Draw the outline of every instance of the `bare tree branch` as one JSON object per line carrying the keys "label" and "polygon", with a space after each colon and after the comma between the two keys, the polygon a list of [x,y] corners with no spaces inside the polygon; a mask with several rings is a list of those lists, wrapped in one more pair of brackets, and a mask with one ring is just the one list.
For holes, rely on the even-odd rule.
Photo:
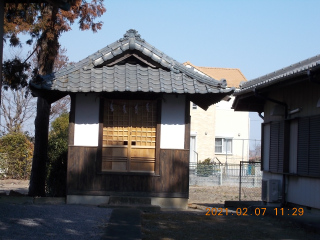
{"label": "bare tree branch", "polygon": [[32,118],[35,114],[35,109],[36,103],[34,98],[30,95],[26,95],[26,89],[22,89],[14,91],[15,90],[7,90],[5,95],[3,94],[4,90],[2,88],[2,103],[0,107],[1,115],[5,122],[0,121],[0,126],[4,129],[3,133],[13,132],[20,131],[27,121]]}

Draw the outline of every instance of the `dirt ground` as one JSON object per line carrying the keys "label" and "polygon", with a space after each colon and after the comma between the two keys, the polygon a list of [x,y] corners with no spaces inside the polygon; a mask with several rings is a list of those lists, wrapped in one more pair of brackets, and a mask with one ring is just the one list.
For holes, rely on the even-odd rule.
{"label": "dirt ground", "polygon": [[[184,239],[227,239],[231,240],[246,239],[263,239],[267,240],[280,239],[320,240],[320,236],[318,233],[306,228],[295,222],[285,219],[266,216],[255,216],[254,214],[246,216],[237,216],[235,211],[229,208],[227,216],[224,206],[224,201],[228,200],[235,201],[239,200],[239,188],[227,186],[201,187],[190,186],[189,191],[189,211],[166,211],[159,213],[144,213],[142,216],[142,232],[144,240],[159,239],[163,240]],[[261,188],[256,189],[242,189],[242,198],[256,196],[256,199],[249,200],[259,200]],[[211,212],[207,215],[208,210],[214,208],[221,209],[222,214],[213,216]]]}
{"label": "dirt ground", "polygon": [[[147,240],[152,239],[170,240],[177,239],[228,239],[232,240],[239,239],[301,239],[316,240],[320,239],[320,235],[307,229],[296,223],[284,219],[265,216],[237,216],[230,208],[227,216],[223,205],[225,200],[232,200],[237,201],[239,197],[239,191],[238,187],[223,186],[203,187],[191,186],[189,190],[189,211],[165,211],[158,213],[142,213],[142,229],[143,239]],[[17,191],[26,194],[28,190],[29,181],[21,180],[8,179],[6,180],[0,180],[0,192],[4,191],[8,194],[10,190]],[[207,208],[211,209],[215,207],[224,209],[224,211],[221,216],[214,216],[210,213],[206,216]],[[248,192],[245,188],[242,197],[248,196]],[[261,189],[256,189],[257,193]]]}
{"label": "dirt ground", "polygon": [[142,220],[142,232],[144,240],[151,240],[159,239],[163,240],[184,239],[223,239],[234,240],[243,239],[247,240],[260,239],[270,240],[279,239],[284,239],[319,240],[320,237],[317,233],[309,231],[292,222],[284,221],[283,220],[269,217],[245,216],[206,216],[204,212],[200,213],[184,212],[163,212],[159,213],[144,213]]}
{"label": "dirt ground", "polygon": [[[239,188],[232,186],[219,186],[207,187],[189,186],[189,203],[207,203],[224,204],[224,201],[228,200],[229,201],[235,201],[239,200]],[[29,180],[4,179],[2,181],[0,178],[0,192],[4,191],[8,194],[12,190],[25,194],[28,194]],[[261,200],[259,199],[261,188],[254,188],[248,189],[242,188],[242,199],[250,198],[250,200]]]}
{"label": "dirt ground", "polygon": [[[217,186],[207,187],[193,186],[189,186],[189,203],[209,203],[224,204],[224,201],[239,201],[239,187],[235,186]],[[261,188],[242,188],[241,193],[241,198],[244,202],[246,200],[255,201],[261,201]]]}
{"label": "dirt ground", "polygon": [[29,180],[25,180],[9,179],[0,179],[0,192],[6,192],[7,196],[9,194],[10,190],[16,191],[21,193],[23,194],[27,194],[28,192],[29,184]]}

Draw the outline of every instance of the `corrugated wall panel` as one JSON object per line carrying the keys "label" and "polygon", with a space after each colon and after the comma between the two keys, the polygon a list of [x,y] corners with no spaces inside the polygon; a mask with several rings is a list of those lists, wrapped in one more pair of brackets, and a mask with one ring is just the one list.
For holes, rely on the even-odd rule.
{"label": "corrugated wall panel", "polygon": [[282,121],[280,122],[275,122],[270,124],[270,149],[269,166],[269,170],[272,172],[283,172],[284,149],[284,122]]}
{"label": "corrugated wall panel", "polygon": [[290,141],[289,166],[289,172],[292,173],[296,174],[297,172],[297,153],[298,135],[298,121],[296,120],[292,120],[290,124]]}
{"label": "corrugated wall panel", "polygon": [[313,116],[315,117],[310,117],[310,123],[309,121],[310,126],[309,133],[309,166],[308,164],[309,170],[308,168],[309,175],[316,176],[320,176],[320,169],[319,165],[320,159],[319,151],[320,147],[320,116]]}
{"label": "corrugated wall panel", "polygon": [[311,117],[299,118],[298,141],[298,153],[297,166],[299,175],[312,176],[320,176],[320,116],[315,116]]}

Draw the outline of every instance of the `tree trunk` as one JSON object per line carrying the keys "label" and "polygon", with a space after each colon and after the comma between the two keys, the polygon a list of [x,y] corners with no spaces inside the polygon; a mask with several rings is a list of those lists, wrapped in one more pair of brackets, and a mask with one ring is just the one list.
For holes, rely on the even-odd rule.
{"label": "tree trunk", "polygon": [[46,169],[47,156],[48,144],[48,130],[49,124],[50,104],[44,99],[38,96],[37,103],[37,115],[35,121],[35,138],[34,153],[33,157],[31,174],[30,179],[29,193],[27,194],[30,196],[45,196],[45,191]]}
{"label": "tree trunk", "polygon": [[[28,196],[45,196],[46,167],[48,144],[48,138],[49,118],[51,105],[45,99],[38,97],[37,104],[37,115],[35,121],[35,140],[34,151],[30,181]],[[57,18],[58,8],[47,5],[42,11],[42,15],[46,14],[51,16],[48,29],[44,32],[43,32],[38,44],[39,50],[37,55],[39,67],[39,74],[44,75],[52,73],[54,66],[54,61],[58,53],[59,46],[58,39],[59,35],[55,29],[55,26]]]}

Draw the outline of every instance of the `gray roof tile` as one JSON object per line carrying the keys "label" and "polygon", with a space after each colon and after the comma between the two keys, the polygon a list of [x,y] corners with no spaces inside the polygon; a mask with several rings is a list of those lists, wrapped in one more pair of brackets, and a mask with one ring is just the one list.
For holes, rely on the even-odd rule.
{"label": "gray roof tile", "polygon": [[80,68],[80,71],[64,76],[53,78],[52,87],[50,82],[43,83],[43,88],[68,92],[69,91],[73,92],[78,90],[80,92],[88,92],[92,91],[97,92],[105,91],[109,92],[116,91],[130,91],[135,92],[139,90],[145,92],[187,93],[203,93],[214,92],[218,93],[222,91],[214,86],[212,86],[199,82],[182,73],[175,73],[166,71],[162,69],[158,69],[146,68],[139,65],[132,65],[128,63],[124,65],[118,65],[111,67],[104,67],[97,69],[84,70]]}
{"label": "gray roof tile", "polygon": [[307,59],[278,70],[260,77],[251,80],[244,83],[240,86],[240,91],[236,92],[235,95],[240,95],[248,92],[255,88],[260,88],[280,82],[286,79],[288,78],[286,77],[292,76],[296,74],[300,74],[307,71],[307,70],[320,67],[320,54],[315,56]]}
{"label": "gray roof tile", "polygon": [[[233,94],[234,88],[226,88],[226,82],[223,78],[219,81],[196,72],[173,59],[143,40],[137,32],[131,29],[127,31],[124,37],[92,54],[79,62],[69,66],[54,73],[42,76],[42,82],[30,82],[31,89],[33,89],[35,95],[47,98],[52,102],[58,99],[61,95],[42,93],[41,89],[48,90],[55,90],[66,93],[71,92],[112,92],[117,91],[122,92],[127,91],[134,92],[138,91],[145,92],[163,93],[194,94],[190,96],[191,100],[204,109],[207,109],[209,105],[213,104],[221,100],[225,95]],[[149,67],[143,67],[139,65],[132,65],[128,63],[124,65],[116,65],[109,67],[105,66],[101,67],[103,63],[128,50],[135,50],[139,51],[144,55],[159,63],[163,68],[156,69]],[[223,93],[218,95],[212,93]]]}
{"label": "gray roof tile", "polygon": [[[115,56],[120,54],[125,51],[131,49],[135,49],[141,52],[155,61],[159,63],[164,67],[170,70],[175,73],[183,73],[192,78],[202,83],[218,88],[226,88],[226,83],[223,81],[219,81],[209,77],[200,74],[184,66],[151,45],[143,40],[137,32],[137,31],[131,29],[127,31],[123,38],[107,46],[92,54],[86,58],[71,66],[69,66],[54,73],[42,77],[44,81],[49,82],[47,83],[43,82],[42,84],[45,89],[50,89],[50,82],[59,79],[60,82],[62,76],[67,77],[67,79],[72,79],[74,84],[74,78],[70,75],[82,69],[92,69],[92,67],[97,66],[101,64],[105,61],[111,59]],[[153,75],[156,69],[151,69],[146,75]],[[36,86],[36,83],[31,83],[32,86],[39,89],[42,86]],[[74,86],[70,86],[71,89],[74,90]],[[113,72],[118,72],[119,69],[117,69]],[[98,71],[93,73],[98,75]],[[85,74],[80,76],[82,77],[86,75]],[[137,69],[133,70],[137,72]],[[112,71],[111,69],[106,71]],[[123,72],[125,71],[121,69]],[[141,72],[139,69],[139,73]]]}

